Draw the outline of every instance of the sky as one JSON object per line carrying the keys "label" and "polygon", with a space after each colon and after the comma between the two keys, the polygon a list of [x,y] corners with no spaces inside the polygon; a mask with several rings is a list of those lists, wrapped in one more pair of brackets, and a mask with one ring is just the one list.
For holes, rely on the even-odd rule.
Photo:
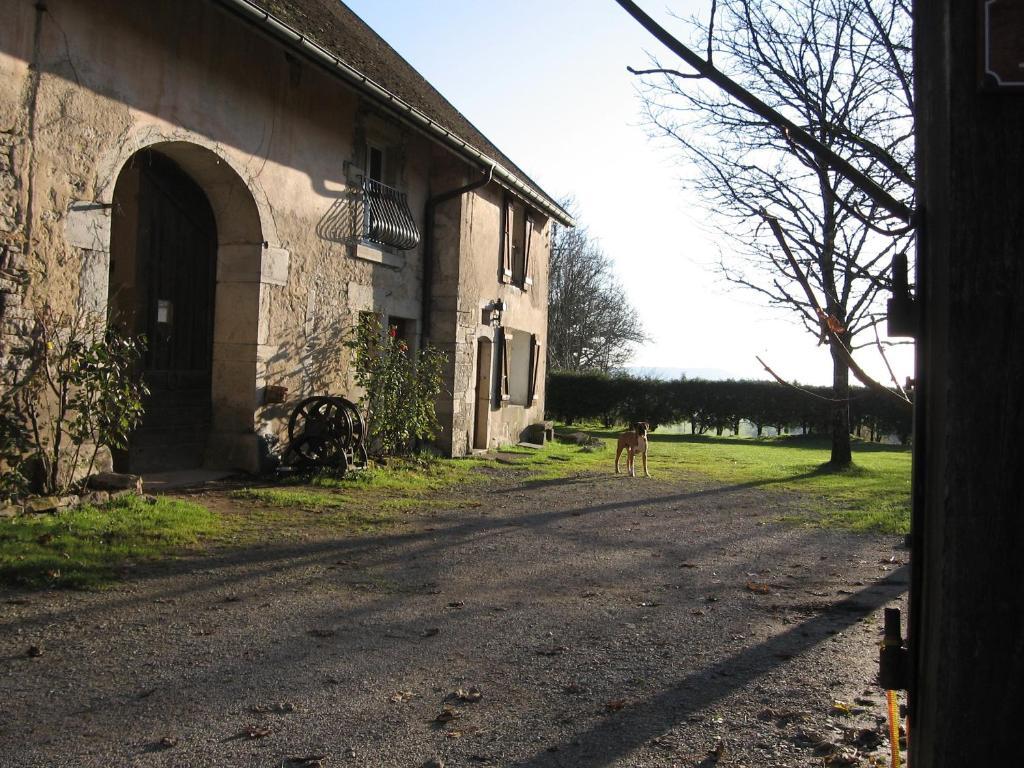
{"label": "sky", "polygon": [[[642,124],[635,80],[625,67],[648,65],[648,50],[668,65],[673,57],[612,0],[520,0],[510,4],[487,0],[346,0],[347,5],[374,29],[496,145],[553,198],[574,197],[578,220],[609,256],[651,340],[637,349],[631,366],[714,370],[737,378],[770,378],[755,358],[759,355],[783,378],[814,385],[831,383],[831,357],[788,311],[765,307],[756,296],[724,281],[714,267],[727,242],[700,224],[705,215],[698,199],[683,187],[678,154],[663,140],[651,139]],[[685,39],[685,24],[666,13],[666,0],[647,0],[640,5],[668,29]],[[882,359],[870,349],[856,356],[862,367],[881,381],[889,382]],[[912,349],[906,346],[889,354],[899,381],[912,374]],[[685,18],[707,9],[707,0],[673,0],[671,12]]]}

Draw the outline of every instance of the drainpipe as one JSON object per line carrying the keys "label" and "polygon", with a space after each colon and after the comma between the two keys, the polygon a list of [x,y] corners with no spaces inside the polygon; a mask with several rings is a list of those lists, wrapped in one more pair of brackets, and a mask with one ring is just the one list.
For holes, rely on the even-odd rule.
{"label": "drainpipe", "polygon": [[429,198],[425,206],[422,286],[421,313],[421,334],[422,346],[426,346],[430,337],[430,326],[432,310],[432,283],[434,268],[434,216],[437,206],[445,202],[459,197],[468,192],[484,187],[492,181],[496,165],[491,164],[482,178],[457,188]]}

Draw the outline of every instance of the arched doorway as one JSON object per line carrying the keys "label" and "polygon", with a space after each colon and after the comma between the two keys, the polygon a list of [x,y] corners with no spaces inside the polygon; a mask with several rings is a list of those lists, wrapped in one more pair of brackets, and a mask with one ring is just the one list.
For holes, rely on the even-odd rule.
{"label": "arched doorway", "polygon": [[217,254],[218,245],[217,222],[211,203],[198,183],[166,154],[148,148],[134,155],[122,170],[114,192],[111,228],[111,258],[108,309],[111,323],[146,339],[146,349],[141,363],[144,379],[151,392],[144,400],[145,412],[141,426],[130,436],[128,449],[115,456],[116,469],[138,473],[203,466],[212,420],[211,389],[212,385]]}

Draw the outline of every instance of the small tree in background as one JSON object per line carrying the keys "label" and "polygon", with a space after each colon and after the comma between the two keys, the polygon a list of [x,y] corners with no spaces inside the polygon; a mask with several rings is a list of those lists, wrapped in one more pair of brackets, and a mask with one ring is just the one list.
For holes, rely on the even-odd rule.
{"label": "small tree in background", "polygon": [[553,224],[549,279],[548,347],[549,370],[581,371],[596,370],[608,373],[622,367],[632,356],[632,347],[648,339],[635,310],[614,272],[612,259],[603,252],[584,227],[568,228]]}
{"label": "small tree in background", "polygon": [[149,391],[133,370],[143,346],[142,339],[129,337],[107,327],[104,317],[93,314],[68,315],[45,307],[36,314],[26,347],[13,351],[27,363],[9,391],[0,396],[0,460],[6,467],[0,493],[10,498],[26,493],[31,479],[42,493],[59,494],[68,491],[80,478],[92,474],[100,448],[104,446],[114,449],[126,448],[129,433],[139,424],[143,413],[142,398]]}
{"label": "small tree in background", "polygon": [[397,329],[390,326],[385,334],[379,315],[365,312],[361,317],[353,336],[345,345],[352,350],[356,384],[365,390],[360,402],[364,409],[368,432],[375,449],[382,454],[400,454],[410,452],[416,441],[433,439],[441,431],[435,408],[436,400],[441,391],[443,367],[447,359],[445,354],[429,344],[417,353],[412,353],[405,341],[397,337]]}

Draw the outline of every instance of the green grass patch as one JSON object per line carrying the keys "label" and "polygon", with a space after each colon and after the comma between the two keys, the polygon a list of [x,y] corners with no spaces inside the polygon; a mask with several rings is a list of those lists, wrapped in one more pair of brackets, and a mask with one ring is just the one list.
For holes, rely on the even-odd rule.
{"label": "green grass patch", "polygon": [[[684,479],[699,476],[723,483],[770,489],[798,491],[806,495],[806,515],[788,518],[803,523],[857,530],[901,534],[909,531],[911,450],[907,448],[854,440],[852,447],[854,464],[848,468],[836,470],[829,467],[830,439],[814,437],[748,438],[662,434],[650,434],[649,466],[652,475],[660,479]],[[561,468],[562,473],[596,467],[608,472],[613,466],[616,432],[595,429],[585,431],[606,440],[607,450],[579,457]],[[558,465],[548,468],[546,475],[558,474]],[[558,447],[556,455],[564,455],[564,447]],[[619,464],[622,470],[625,462],[624,453]]]}
{"label": "green grass patch", "polygon": [[315,509],[341,507],[351,505],[352,501],[347,497],[341,494],[302,488],[247,488],[234,491],[229,495],[234,499],[256,501],[269,506],[280,507],[295,507]]}
{"label": "green grass patch", "polygon": [[0,581],[31,587],[64,587],[87,588],[104,586],[116,578],[118,569],[129,563],[146,561],[175,554],[197,544],[201,538],[216,534],[221,528],[219,517],[198,504],[165,498],[150,503],[137,496],[126,496],[101,507],[86,506],[52,515],[24,515],[0,523]]}

